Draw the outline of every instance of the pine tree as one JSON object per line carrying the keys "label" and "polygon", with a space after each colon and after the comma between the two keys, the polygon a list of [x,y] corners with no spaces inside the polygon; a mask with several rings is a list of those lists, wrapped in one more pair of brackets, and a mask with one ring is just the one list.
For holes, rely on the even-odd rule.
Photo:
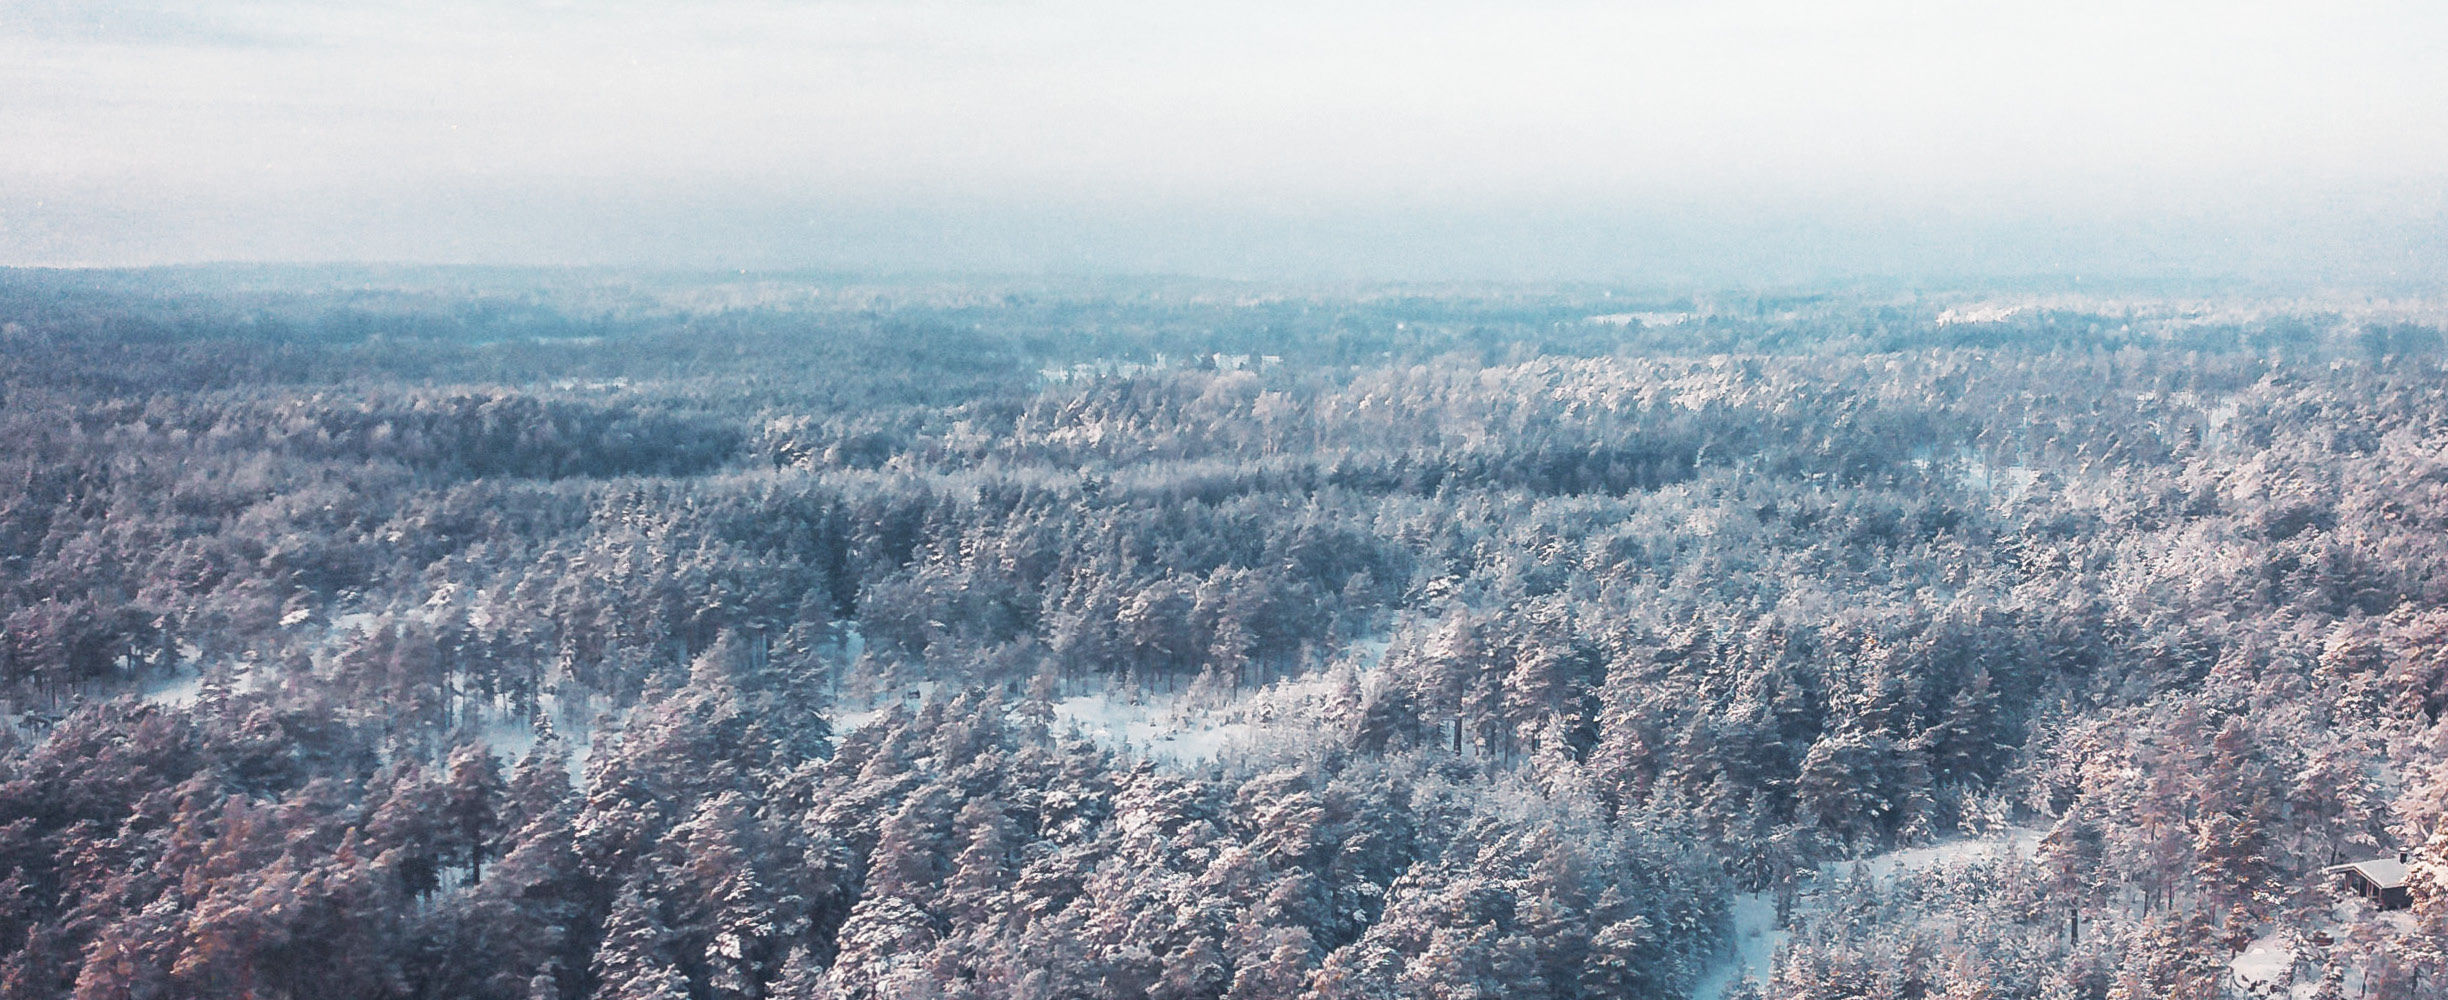
{"label": "pine tree", "polygon": [[594,1000],[681,1000],[688,996],[688,984],[669,954],[673,938],[639,881],[633,881],[623,887],[606,920],[603,939],[589,966],[590,978],[598,984],[591,996]]}
{"label": "pine tree", "polygon": [[1664,956],[1647,918],[1635,915],[1629,918],[1608,923],[1593,935],[1577,983],[1582,995],[1588,997],[1629,997],[1658,995],[1664,988],[1657,975],[1662,969]]}
{"label": "pine tree", "polygon": [[446,791],[421,764],[409,760],[394,768],[365,826],[369,844],[411,894],[422,897],[437,891],[453,833],[445,828]]}
{"label": "pine tree", "polygon": [[1012,849],[1010,824],[998,803],[981,796],[970,800],[955,818],[954,835],[966,842],[953,861],[953,871],[944,884],[942,912],[956,927],[991,929],[1008,903]]}
{"label": "pine tree", "polygon": [[500,762],[482,742],[468,742],[454,749],[447,762],[441,821],[448,841],[444,856],[464,863],[469,870],[469,884],[481,884],[484,861],[494,851],[501,825],[501,810],[507,789],[500,772]]}
{"label": "pine tree", "polygon": [[1231,982],[1224,995],[1224,1000],[1294,1000],[1302,995],[1316,966],[1316,948],[1306,927],[1271,927],[1260,937],[1239,950]]}
{"label": "pine tree", "polygon": [[760,836],[748,814],[746,799],[733,791],[706,800],[689,822],[675,830],[665,852],[674,857],[673,891],[681,897],[674,909],[674,948],[704,970],[708,990],[719,1000],[756,1000],[782,960],[789,942],[805,929],[804,901],[775,891],[759,869]]}
{"label": "pine tree", "polygon": [[536,818],[556,813],[574,803],[575,792],[570,775],[567,748],[546,723],[535,741],[513,767],[502,799],[498,828],[503,834],[515,834]]}

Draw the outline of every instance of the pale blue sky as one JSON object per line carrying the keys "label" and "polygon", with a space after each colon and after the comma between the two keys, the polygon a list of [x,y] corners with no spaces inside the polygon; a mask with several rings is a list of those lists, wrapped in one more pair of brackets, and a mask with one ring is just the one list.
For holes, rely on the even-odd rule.
{"label": "pale blue sky", "polygon": [[238,259],[1163,271],[1249,276],[1788,278],[1866,273],[2166,272],[2351,281],[2448,272],[2448,6],[2430,3],[1516,3],[1038,2],[167,3],[0,0],[0,263],[143,263]]}

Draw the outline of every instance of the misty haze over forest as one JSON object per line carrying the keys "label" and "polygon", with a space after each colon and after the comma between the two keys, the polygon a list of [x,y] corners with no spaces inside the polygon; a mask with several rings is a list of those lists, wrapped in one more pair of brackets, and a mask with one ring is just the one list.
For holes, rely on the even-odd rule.
{"label": "misty haze over forest", "polygon": [[2421,288],[2441,280],[2448,141],[2448,16],[2429,4],[1770,2],[1453,4],[806,2],[443,4],[10,0],[0,10],[1,262],[114,265],[243,260],[1206,276],[1266,280],[1583,280],[1723,288],[1883,277],[1943,285],[1992,278],[2243,280],[2281,288]]}

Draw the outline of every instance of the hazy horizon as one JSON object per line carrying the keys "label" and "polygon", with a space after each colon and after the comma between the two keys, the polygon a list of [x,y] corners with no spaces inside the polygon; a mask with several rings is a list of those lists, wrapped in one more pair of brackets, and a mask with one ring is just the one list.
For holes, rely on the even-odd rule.
{"label": "hazy horizon", "polygon": [[0,2],[0,128],[21,139],[0,147],[0,265],[133,266],[233,261],[1194,275],[1232,279],[1626,281],[1692,284],[2021,277],[2240,281],[2302,286],[2435,286],[2448,274],[2448,92],[2448,13],[2409,4],[2366,3],[2307,13],[2276,5],[2023,5],[1976,10],[1926,3],[1342,6],[1037,3],[716,3],[674,12],[655,6]]}

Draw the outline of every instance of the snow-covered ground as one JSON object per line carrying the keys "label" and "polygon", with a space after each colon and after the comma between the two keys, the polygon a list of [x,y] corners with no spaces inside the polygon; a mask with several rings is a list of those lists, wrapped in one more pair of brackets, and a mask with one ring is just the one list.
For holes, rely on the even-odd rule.
{"label": "snow-covered ground", "polygon": [[1583,318],[1583,324],[1638,328],[1680,325],[1693,319],[1693,314],[1689,312],[1646,311],[1590,315]]}
{"label": "snow-covered ground", "polygon": [[1865,860],[1874,877],[1885,881],[1900,873],[1924,871],[1951,864],[1967,862],[1993,856],[2000,848],[2010,848],[2015,857],[2033,858],[2046,831],[2028,828],[2016,828],[1988,837],[1950,840],[1929,846],[1889,852]]}
{"label": "snow-covered ground", "polygon": [[2003,322],[2031,307],[2027,304],[2014,304],[1983,302],[1971,303],[1946,309],[1935,319],[1934,324],[1941,327],[1954,325],[1998,323]]}
{"label": "snow-covered ground", "polygon": [[[1324,670],[1279,680],[1219,704],[1187,694],[1157,695],[1110,685],[1070,692],[1054,702],[1055,723],[1116,750],[1182,766],[1212,760],[1236,748],[1264,746],[1268,731],[1313,728],[1324,713],[1343,697],[1347,685],[1364,685],[1393,642],[1387,635],[1375,635],[1352,642]],[[938,684],[924,681],[895,687],[894,693],[854,707],[838,705],[831,724],[837,736],[875,722],[897,705],[920,703],[936,695]]]}
{"label": "snow-covered ground", "polygon": [[[2255,940],[2229,962],[2233,984],[2249,992],[2277,996],[2281,985],[2292,981],[2296,956],[2293,944],[2282,935],[2272,932]],[[2318,984],[2300,984],[2300,995],[2306,995]]]}
{"label": "snow-covered ground", "polygon": [[[2298,949],[2303,946],[2303,935],[2322,934],[2341,939],[2353,936],[2359,926],[2383,939],[2401,940],[2417,931],[2412,915],[2404,911],[2375,912],[2359,900],[2341,899],[2331,911],[2308,927],[2270,928],[2228,961],[2230,987],[2244,996],[2308,1000],[2320,990],[2318,979],[2297,980]],[[2364,994],[2366,969],[2349,965],[2340,984],[2346,997]]]}
{"label": "snow-covered ground", "polygon": [[178,663],[194,665],[192,670],[172,672],[143,682],[134,693],[140,699],[148,703],[177,708],[190,708],[203,693],[208,680],[216,677],[232,693],[258,689],[259,683],[268,683],[256,670],[257,663],[251,659],[238,659],[207,663],[202,661],[202,651],[192,644],[181,642],[178,647]]}
{"label": "snow-covered ground", "polygon": [[201,672],[173,674],[144,684],[135,692],[138,698],[148,703],[177,708],[192,706],[201,693],[205,678]]}
{"label": "snow-covered ground", "polygon": [[[208,677],[218,671],[231,692],[258,690],[277,681],[271,673],[256,671],[257,662],[251,657],[207,661],[203,649],[182,640],[177,646],[177,663],[183,668],[144,683],[133,693],[148,703],[182,708],[191,706],[202,693]],[[373,629],[377,617],[369,612],[355,611],[334,616],[325,628],[314,651],[324,654],[335,654]],[[296,629],[310,623],[310,617],[301,617],[293,612],[282,624]]]}
{"label": "snow-covered ground", "polygon": [[1058,724],[1071,727],[1102,744],[1184,762],[1212,759],[1228,746],[1246,740],[1255,728],[1234,712],[1221,717],[1216,713],[1190,710],[1176,699],[1165,702],[1135,701],[1108,692],[1064,698],[1053,706]]}
{"label": "snow-covered ground", "polygon": [[1382,634],[1354,641],[1324,671],[1279,680],[1218,706],[1197,706],[1186,696],[1167,698],[1122,695],[1109,691],[1066,697],[1055,704],[1056,720],[1103,744],[1165,763],[1190,764],[1214,759],[1232,749],[1259,745],[1267,731],[1292,728],[1311,729],[1349,686],[1364,686],[1390,647],[1392,639]]}
{"label": "snow-covered ground", "polygon": [[2018,502],[2030,494],[2041,480],[2040,471],[2019,463],[1993,467],[1971,448],[1960,448],[1957,453],[1961,466],[1958,482],[1962,488],[1994,497],[2002,495],[2007,503]]}
{"label": "snow-covered ground", "polygon": [[[139,685],[133,694],[149,703],[177,708],[191,707],[204,692],[208,681],[216,679],[232,693],[266,689],[277,681],[276,672],[257,670],[258,663],[251,658],[206,660],[202,650],[182,642],[178,660],[187,667]],[[462,704],[461,709],[471,712],[471,731],[507,763],[523,757],[539,739],[539,732],[525,720],[506,714],[500,707]],[[592,747],[591,719],[562,711],[558,696],[548,692],[539,697],[539,713],[556,721],[556,733],[570,750],[572,774],[579,774]],[[332,616],[311,650],[319,657],[336,655],[378,627],[379,617],[372,612],[354,611]],[[426,609],[411,609],[400,617],[433,619]],[[480,624],[488,612],[481,608],[469,616]],[[288,624],[298,628],[310,624],[306,618]]]}
{"label": "snow-covered ground", "polygon": [[1352,673],[1339,669],[1276,682],[1219,707],[1197,708],[1184,698],[1137,698],[1109,691],[1064,698],[1055,704],[1056,722],[1111,748],[1167,763],[1191,764],[1214,759],[1234,748],[1255,746],[1264,732],[1286,726],[1311,727],[1345,684],[1357,680]]}
{"label": "snow-covered ground", "polygon": [[1787,931],[1776,926],[1774,902],[1767,893],[1744,893],[1736,896],[1730,911],[1734,928],[1732,951],[1718,966],[1700,980],[1694,991],[1694,1000],[1717,1000],[1746,976],[1755,982],[1766,982],[1776,950],[1787,936]]}
{"label": "snow-covered ground", "polygon": [[[1717,1000],[1745,976],[1761,984],[1767,980],[1775,953],[1788,936],[1788,929],[1777,927],[1774,898],[1768,892],[1738,894],[1732,905],[1733,951],[1695,987],[1694,1000]],[[1900,850],[1863,859],[1873,877],[1883,882],[1905,874],[1992,856],[2004,850],[2026,859],[2034,854],[2044,831],[2016,828],[1988,837],[1956,839],[1929,846]],[[1817,905],[1812,897],[1805,896],[1795,904],[1794,919],[1807,916]],[[1836,863],[1848,869],[1850,863]]]}
{"label": "snow-covered ground", "polygon": [[837,738],[870,724],[887,714],[896,705],[907,705],[913,709],[934,697],[939,688],[938,682],[920,681],[895,688],[899,693],[893,696],[876,698],[868,706],[852,711],[835,711],[830,725]]}

